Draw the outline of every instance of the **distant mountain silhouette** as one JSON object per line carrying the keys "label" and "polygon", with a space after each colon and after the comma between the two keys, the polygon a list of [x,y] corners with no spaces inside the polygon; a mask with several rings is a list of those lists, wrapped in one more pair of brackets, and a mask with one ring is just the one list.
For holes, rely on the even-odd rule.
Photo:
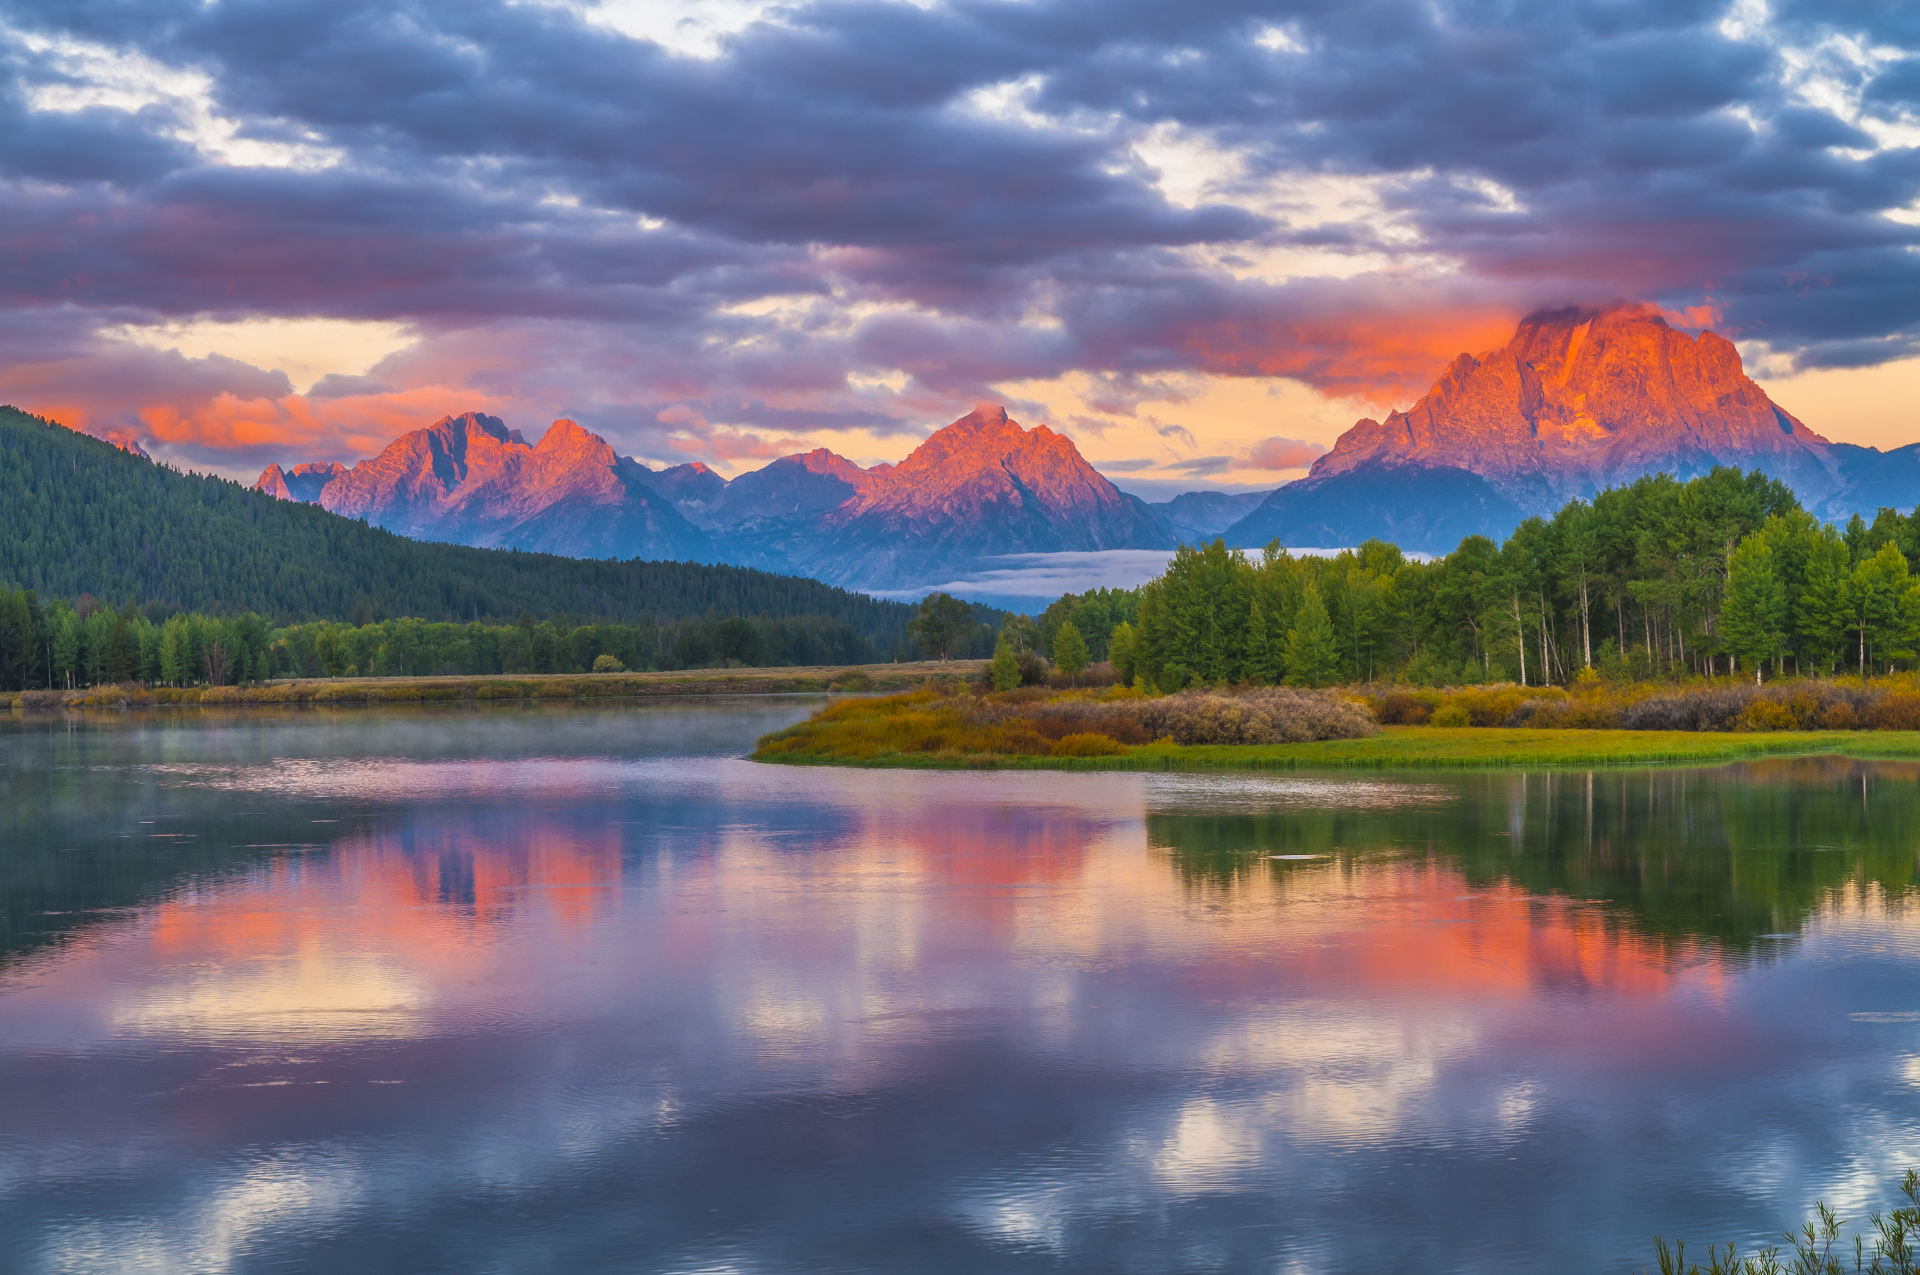
{"label": "distant mountain silhouette", "polygon": [[1242,493],[1203,490],[1183,493],[1168,500],[1149,502],[1149,507],[1166,525],[1177,541],[1184,543],[1203,543],[1222,536],[1231,526],[1260,505],[1270,493],[1265,491]]}

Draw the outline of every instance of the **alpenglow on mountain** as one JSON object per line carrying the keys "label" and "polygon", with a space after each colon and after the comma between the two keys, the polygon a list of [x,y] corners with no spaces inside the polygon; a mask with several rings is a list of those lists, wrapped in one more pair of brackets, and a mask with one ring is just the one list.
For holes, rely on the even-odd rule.
{"label": "alpenglow on mountain", "polygon": [[1646,306],[1618,306],[1596,310],[1563,309],[1530,314],[1504,348],[1477,355],[1460,354],[1412,409],[1356,423],[1299,481],[1284,485],[1227,532],[1238,544],[1353,545],[1373,535],[1419,551],[1446,551],[1468,534],[1503,535],[1525,516],[1550,512],[1572,499],[1655,472],[1690,478],[1721,464],[1762,470],[1787,482],[1810,510],[1832,519],[1885,506],[1911,507],[1920,493],[1920,444],[1885,452],[1828,441],[1782,409],[1746,374],[1733,343],[1710,331],[1689,337]]}
{"label": "alpenglow on mountain", "polygon": [[1149,505],[1121,492],[1087,463],[1069,439],[1042,426],[1025,430],[999,407],[983,407],[937,431],[899,464],[863,468],[825,449],[791,456],[729,481],[699,463],[654,470],[617,454],[606,441],[568,420],[556,421],[535,444],[494,417],[472,412],[399,437],[378,456],[352,465],[269,466],[254,486],[281,498],[305,501],[415,538],[596,557],[689,559],[755,566],[865,589],[906,589],[942,582],[1010,554],[1172,547],[1176,535]]}
{"label": "alpenglow on mountain", "polygon": [[1347,547],[1376,536],[1415,551],[1446,552],[1471,533],[1503,537],[1523,518],[1652,472],[1691,478],[1721,464],[1760,469],[1787,482],[1810,510],[1828,519],[1914,505],[1920,494],[1920,443],[1887,452],[1829,441],[1776,405],[1744,371],[1737,349],[1719,334],[1680,332],[1648,306],[1550,310],[1526,317],[1504,348],[1456,358],[1412,408],[1354,424],[1303,478],[1258,498],[1208,491],[1150,505],[1120,491],[1087,462],[1068,438],[1045,427],[1023,428],[998,407],[982,407],[934,433],[899,464],[864,468],[824,448],[783,458],[729,481],[698,462],[653,471],[571,421],[558,421],[534,444],[493,417],[469,412],[400,437],[378,456],[352,465],[269,466],[256,486],[282,498],[305,501],[417,538],[590,557],[680,559],[752,566],[879,592],[940,585],[1020,555],[1171,547],[1223,534],[1235,546]]}

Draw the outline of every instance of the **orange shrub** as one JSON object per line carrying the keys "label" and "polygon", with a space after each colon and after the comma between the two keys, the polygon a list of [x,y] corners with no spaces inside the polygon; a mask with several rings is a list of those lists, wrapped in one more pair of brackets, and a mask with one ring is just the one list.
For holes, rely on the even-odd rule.
{"label": "orange shrub", "polygon": [[1370,702],[1377,721],[1384,725],[1423,725],[1429,723],[1441,697],[1435,692],[1413,692],[1396,690],[1388,692]]}
{"label": "orange shrub", "polygon": [[1820,713],[1817,720],[1819,729],[1828,730],[1852,730],[1860,728],[1860,721],[1852,704],[1843,700],[1826,706]]}
{"label": "orange shrub", "polygon": [[1870,707],[1867,714],[1867,723],[1872,729],[1887,730],[1920,730],[1920,696],[1910,692],[1896,691],[1880,696]]}

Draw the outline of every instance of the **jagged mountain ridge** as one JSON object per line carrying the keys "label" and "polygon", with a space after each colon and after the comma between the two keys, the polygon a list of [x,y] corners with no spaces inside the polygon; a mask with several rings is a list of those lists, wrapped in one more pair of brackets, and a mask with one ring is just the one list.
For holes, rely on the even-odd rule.
{"label": "jagged mountain ridge", "polygon": [[1909,457],[1829,441],[1783,410],[1746,374],[1733,344],[1710,330],[1689,337],[1648,306],[1541,311],[1523,319],[1506,347],[1478,355],[1459,355],[1414,406],[1383,421],[1359,420],[1301,479],[1278,489],[1226,533],[1234,543],[1350,544],[1400,528],[1404,548],[1441,553],[1471,532],[1501,536],[1526,515],[1550,513],[1569,500],[1658,471],[1688,479],[1721,464],[1760,469],[1788,482],[1808,508],[1829,519],[1915,501],[1920,480],[1920,454]]}
{"label": "jagged mountain ridge", "polygon": [[980,408],[938,431],[891,471],[874,477],[865,489],[824,515],[822,544],[812,559],[814,575],[862,588],[887,588],[890,580],[912,577],[923,583],[950,579],[988,559],[1020,554],[1170,546],[1169,531],[1144,503],[1121,492],[1084,459],[1070,440],[1043,425],[1026,430],[996,406]]}
{"label": "jagged mountain ridge", "polygon": [[724,562],[808,575],[853,587],[892,590],[942,582],[1003,554],[1172,546],[1173,534],[1146,504],[1121,492],[1087,463],[1069,439],[1042,426],[1025,430],[999,407],[983,407],[937,431],[900,464],[863,468],[825,449],[786,457],[729,482],[698,462],[656,471],[616,454],[605,440],[566,420],[555,422],[536,445],[483,413],[452,416],[398,438],[379,455],[351,466],[268,466],[255,487],[285,499],[303,500],[418,538],[597,557],[652,557]]}
{"label": "jagged mountain ridge", "polygon": [[322,508],[419,539],[598,558],[704,559],[708,547],[697,528],[644,480],[645,468],[617,455],[605,441],[569,420],[556,421],[535,446],[495,417],[469,411],[399,437],[377,456],[348,467],[305,465],[287,471],[271,465],[254,486],[270,494],[319,504]]}

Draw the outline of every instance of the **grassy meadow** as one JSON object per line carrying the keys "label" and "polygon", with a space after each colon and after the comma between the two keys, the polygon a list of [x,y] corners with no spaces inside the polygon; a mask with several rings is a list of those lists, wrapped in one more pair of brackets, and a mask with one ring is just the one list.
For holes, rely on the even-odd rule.
{"label": "grassy meadow", "polygon": [[[1920,724],[1906,725],[1910,705],[1920,712],[1920,688],[1881,678],[1888,685],[1799,687],[1768,697],[1776,689],[1714,683],[1633,694],[1631,702],[1609,702],[1610,688],[1589,688],[1584,695],[1513,688],[1361,694],[1297,691],[1273,705],[1274,689],[1151,697],[1123,688],[985,693],[950,685],[830,704],[805,722],[762,738],[753,757],[766,762],[893,767],[1126,770],[1290,770],[1294,769],[1564,767],[1716,764],[1750,758],[1826,754],[1881,758],[1920,758]],[[1616,721],[1623,715],[1663,722],[1676,716],[1696,724],[1693,729],[1584,724]],[[1847,728],[1822,726],[1822,721],[1851,721]],[[1239,709],[1266,700],[1266,712]]]}

